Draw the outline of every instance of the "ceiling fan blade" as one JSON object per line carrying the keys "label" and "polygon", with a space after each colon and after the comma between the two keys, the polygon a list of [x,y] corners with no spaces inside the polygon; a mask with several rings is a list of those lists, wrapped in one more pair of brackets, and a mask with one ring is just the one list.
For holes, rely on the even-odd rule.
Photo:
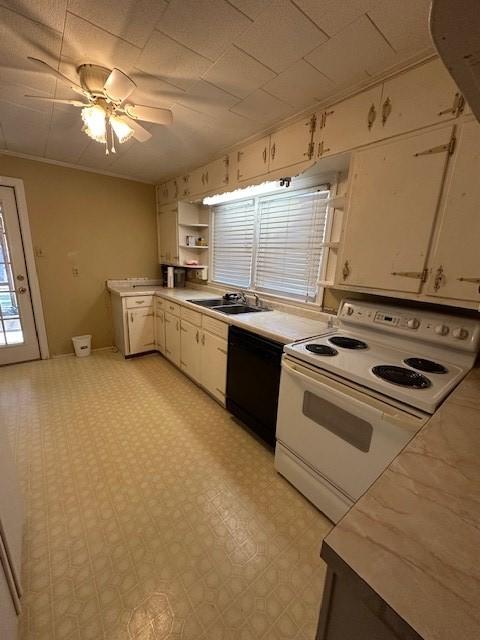
{"label": "ceiling fan blade", "polygon": [[76,107],[84,107],[89,106],[89,103],[71,99],[59,99],[41,96],[30,95],[26,95],[23,97],[34,99],[46,101],[55,103],[68,104],[72,105]]}
{"label": "ceiling fan blade", "polygon": [[136,86],[135,82],[128,76],[118,69],[114,68],[109,75],[105,83],[103,88],[107,96],[112,100],[119,103],[126,99],[134,90]]}
{"label": "ceiling fan blade", "polygon": [[124,108],[125,113],[131,118],[135,120],[141,120],[157,124],[166,125],[172,124],[173,120],[172,111],[168,109],[151,107],[141,105],[127,104]]}
{"label": "ceiling fan blade", "polygon": [[61,73],[49,65],[45,62],[39,59],[32,57],[28,56],[28,59],[41,71],[48,73],[65,84],[66,84],[74,91],[84,96],[89,94],[80,86],[72,81],[66,76]]}
{"label": "ceiling fan blade", "polygon": [[149,140],[152,136],[152,134],[134,120],[130,118],[126,118],[119,116],[117,117],[127,124],[134,131],[133,136],[137,141],[141,142],[145,142]]}

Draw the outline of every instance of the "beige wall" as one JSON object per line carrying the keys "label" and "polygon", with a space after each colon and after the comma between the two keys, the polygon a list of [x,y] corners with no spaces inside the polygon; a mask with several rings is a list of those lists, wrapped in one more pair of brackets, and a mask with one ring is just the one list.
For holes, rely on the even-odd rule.
{"label": "beige wall", "polygon": [[[158,276],[154,186],[142,183],[0,154],[0,175],[21,178],[24,183],[49,344],[51,355],[72,352],[71,336],[87,333],[93,334],[93,348],[109,346],[113,340],[112,322],[109,298],[105,291],[105,279],[135,276]],[[75,278],[72,269],[77,267],[79,275]]]}

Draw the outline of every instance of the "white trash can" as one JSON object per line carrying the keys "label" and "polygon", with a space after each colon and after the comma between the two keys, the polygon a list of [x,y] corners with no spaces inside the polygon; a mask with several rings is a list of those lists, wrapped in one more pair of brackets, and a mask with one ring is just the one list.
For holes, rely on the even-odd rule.
{"label": "white trash can", "polygon": [[91,351],[91,341],[92,335],[83,335],[81,336],[72,337],[72,340],[76,356],[79,357],[85,357],[90,355]]}

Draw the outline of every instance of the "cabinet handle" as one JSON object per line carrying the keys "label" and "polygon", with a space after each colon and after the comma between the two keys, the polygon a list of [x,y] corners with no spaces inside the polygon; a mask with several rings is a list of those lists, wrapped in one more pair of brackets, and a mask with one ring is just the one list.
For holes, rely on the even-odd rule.
{"label": "cabinet handle", "polygon": [[237,154],[237,162],[239,162],[240,161],[242,156],[243,156],[244,152],[240,151],[238,151]]}
{"label": "cabinet handle", "polygon": [[181,331],[186,332],[187,332],[187,328],[186,330],[182,325],[181,327]]}
{"label": "cabinet handle", "polygon": [[197,329],[196,334],[196,341],[198,345],[199,342],[199,332]]}
{"label": "cabinet handle", "polygon": [[371,130],[376,118],[376,111],[375,106],[376,105],[372,104],[369,109],[367,119],[368,125],[368,129]]}
{"label": "cabinet handle", "polygon": [[134,302],[137,304],[143,304],[144,302],[144,300],[138,300]]}
{"label": "cabinet handle", "polygon": [[435,275],[434,282],[434,291],[438,291],[442,285],[445,277],[443,267],[444,266],[440,265],[437,270]]}
{"label": "cabinet handle", "polygon": [[274,160],[276,152],[276,143],[273,143],[272,147],[271,148],[271,157],[272,161]]}
{"label": "cabinet handle", "polygon": [[130,315],[130,319],[133,324],[134,319],[134,315],[132,312]]}
{"label": "cabinet handle", "polygon": [[351,272],[351,268],[348,260],[346,261],[345,262],[342,271],[343,279],[346,280],[350,274]]}
{"label": "cabinet handle", "polygon": [[325,153],[330,151],[332,149],[328,148],[325,148],[324,145],[324,140],[320,141],[318,145],[317,156],[318,157],[322,156]]}
{"label": "cabinet handle", "polygon": [[205,176],[202,172],[201,181],[204,186],[205,182]]}
{"label": "cabinet handle", "polygon": [[208,171],[208,169],[205,175],[205,181],[208,186],[209,177]]}
{"label": "cabinet handle", "polygon": [[392,105],[391,101],[389,97],[387,97],[382,106],[382,124],[384,127],[392,110]]}
{"label": "cabinet handle", "polygon": [[226,355],[227,355],[227,350],[223,349],[224,348],[217,347],[217,350]]}
{"label": "cabinet handle", "polygon": [[179,323],[177,319],[176,326],[176,331],[179,331]]}
{"label": "cabinet handle", "polygon": [[267,149],[265,145],[262,155],[264,164],[266,164],[267,158]]}
{"label": "cabinet handle", "polygon": [[201,343],[204,347],[205,345],[205,334],[202,334]]}
{"label": "cabinet handle", "polygon": [[480,278],[470,277],[460,277],[456,279],[461,282],[465,282],[477,284],[480,284]]}
{"label": "cabinet handle", "polygon": [[225,396],[225,392],[224,392],[220,389],[217,387],[214,389],[220,394],[223,396]]}

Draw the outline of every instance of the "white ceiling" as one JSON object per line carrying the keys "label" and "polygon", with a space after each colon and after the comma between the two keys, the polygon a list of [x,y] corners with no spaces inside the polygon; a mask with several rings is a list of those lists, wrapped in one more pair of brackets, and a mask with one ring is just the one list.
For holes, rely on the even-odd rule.
{"label": "white ceiling", "polygon": [[[200,165],[221,150],[347,88],[363,83],[390,68],[432,50],[427,23],[430,0],[169,0],[0,0],[0,149],[55,160],[153,182]],[[65,98],[77,96],[47,75],[34,70],[26,56],[39,57],[75,80],[77,65],[87,62],[119,68],[133,77],[138,87],[131,99],[140,104],[172,107],[175,123],[170,127],[145,125],[154,135],[147,144],[131,141],[121,146],[116,155],[105,156],[104,148],[81,132],[80,112],[73,107],[25,99],[27,93]]]}

